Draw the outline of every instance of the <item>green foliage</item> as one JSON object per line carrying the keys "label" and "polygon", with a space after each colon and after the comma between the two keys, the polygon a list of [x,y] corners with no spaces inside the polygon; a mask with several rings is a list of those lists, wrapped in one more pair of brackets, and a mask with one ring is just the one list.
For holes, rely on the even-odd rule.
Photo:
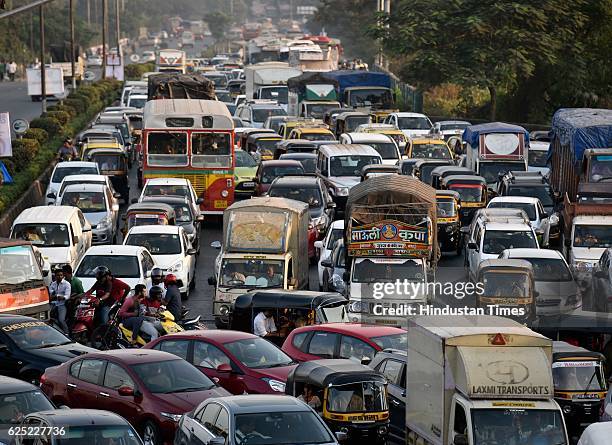
{"label": "green foliage", "polygon": [[84,113],[87,108],[87,103],[82,97],[72,96],[63,100],[64,106],[71,108],[76,111],[77,114]]}
{"label": "green foliage", "polygon": [[150,63],[136,64],[126,65],[124,74],[127,80],[140,80],[142,75],[147,72],[155,71],[155,63],[151,62]]}
{"label": "green foliage", "polygon": [[26,169],[30,162],[34,159],[40,148],[39,142],[35,139],[29,139],[22,138],[12,141],[13,154],[12,158],[15,164],[15,167],[18,172]]}
{"label": "green foliage", "polygon": [[50,117],[42,117],[34,119],[30,122],[30,128],[41,128],[47,132],[50,137],[54,137],[60,134],[63,129],[61,123],[57,119]]}
{"label": "green foliage", "polygon": [[220,11],[216,11],[207,13],[204,17],[204,21],[208,23],[210,31],[213,37],[218,41],[222,39],[227,28],[231,21],[230,17],[224,13]]}
{"label": "green foliage", "polygon": [[23,139],[32,139],[37,140],[40,145],[43,145],[48,139],[48,132],[41,128],[30,128],[23,134]]}
{"label": "green foliage", "polygon": [[56,120],[61,124],[59,125],[65,126],[68,122],[70,118],[70,114],[64,111],[48,111],[41,116],[47,118],[52,118]]}

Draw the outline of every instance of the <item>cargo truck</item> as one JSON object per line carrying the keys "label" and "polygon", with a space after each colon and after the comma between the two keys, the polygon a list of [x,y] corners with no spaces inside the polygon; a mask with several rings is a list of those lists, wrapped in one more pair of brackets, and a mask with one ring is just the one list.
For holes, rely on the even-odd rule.
{"label": "cargo truck", "polygon": [[174,49],[163,49],[158,52],[156,67],[156,71],[165,73],[169,72],[174,73],[180,73],[185,74],[187,70],[187,57],[185,51]]}
{"label": "cargo truck", "polygon": [[272,197],[262,197],[236,202],[224,211],[223,244],[215,264],[215,276],[209,279],[209,284],[215,286],[213,309],[216,326],[227,327],[236,297],[254,289],[271,288],[291,290],[296,289],[308,289],[308,235],[309,213],[307,204],[294,200]]}
{"label": "cargo truck", "polygon": [[216,100],[215,87],[213,82],[200,73],[183,74],[179,73],[168,72],[155,74],[148,77],[148,100],[161,99],[187,99]]}
{"label": "cargo truck", "polygon": [[467,445],[494,444],[513,445],[526,444],[565,445],[569,443],[561,409],[554,399],[552,372],[552,341],[516,322],[505,318],[486,315],[463,316],[425,316],[409,320],[406,380],[406,432],[408,444],[437,445]]}
{"label": "cargo truck", "polygon": [[409,311],[430,303],[434,296],[430,294],[428,283],[432,282],[439,254],[436,224],[437,213],[435,189],[412,177],[400,175],[386,175],[371,177],[353,187],[349,192],[345,213],[347,263],[351,319],[356,321],[405,327]]}
{"label": "cargo truck", "polygon": [[387,110],[388,112],[395,111],[394,99],[391,87],[391,78],[389,74],[378,72],[374,72],[358,70],[339,70],[325,73],[326,78],[334,80],[338,85],[338,93],[339,99],[343,106],[352,108],[356,108],[365,111],[374,111]]}
{"label": "cargo truck", "polygon": [[244,67],[246,81],[245,86],[245,92],[247,99],[266,99],[275,100],[286,109],[287,105],[287,85],[288,79],[301,75],[301,71],[295,68],[290,67],[288,63],[282,62],[265,62]]}
{"label": "cargo truck", "polygon": [[527,171],[529,138],[528,133],[523,127],[499,122],[467,126],[463,134],[463,140],[466,144],[466,166],[479,175],[485,178],[488,185],[493,186],[504,175],[510,171]]}
{"label": "cargo truck", "polygon": [[325,76],[325,73],[308,72],[288,80],[288,109],[287,111],[289,115],[298,117],[322,119],[326,111],[339,108],[341,107],[338,99],[338,82]]}

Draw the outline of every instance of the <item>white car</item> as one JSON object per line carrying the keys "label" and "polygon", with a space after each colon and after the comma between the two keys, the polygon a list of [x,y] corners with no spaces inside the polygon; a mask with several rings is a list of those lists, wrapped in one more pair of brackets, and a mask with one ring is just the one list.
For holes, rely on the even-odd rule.
{"label": "white car", "polygon": [[431,134],[434,135],[441,136],[446,141],[451,137],[455,136],[457,137],[461,137],[465,128],[473,124],[467,121],[457,121],[452,120],[448,121],[441,121],[435,122],[431,130]]}
{"label": "white car", "polygon": [[541,141],[530,141],[528,155],[528,171],[539,172],[546,178],[550,175],[550,169],[548,165],[548,157],[549,143]]}
{"label": "white car", "polygon": [[196,250],[188,240],[186,233],[181,226],[159,225],[146,225],[132,227],[127,234],[124,241],[124,246],[145,246],[150,252],[159,267],[163,269],[165,274],[173,273],[184,285],[179,289],[183,297],[188,297],[189,293],[195,286],[195,276]]}
{"label": "white car", "polygon": [[315,248],[318,248],[319,260],[317,264],[319,288],[323,290],[323,273],[326,268],[322,266],[322,262],[330,259],[334,244],[337,240],[342,238],[344,233],[344,220],[336,220],[329,226],[326,234],[323,240],[315,241]]}
{"label": "white car", "polygon": [[119,200],[121,196],[118,192],[115,191],[109,176],[103,175],[71,175],[64,178],[60,184],[56,198],[55,198],[57,202],[61,202],[63,193],[68,186],[78,184],[78,185],[93,184],[102,184],[109,188],[114,199],[113,198],[112,204],[119,204]]}
{"label": "white car", "polygon": [[130,94],[128,99],[127,102],[127,107],[131,107],[139,109],[144,109],[144,107],[148,99],[148,96],[143,94]]}
{"label": "white car", "polygon": [[190,181],[190,180],[182,178],[153,178],[147,180],[139,198],[137,202],[142,202],[143,197],[151,197],[163,195],[177,196],[186,197],[198,206],[203,202],[203,198],[198,197]]}
{"label": "white car", "polygon": [[339,140],[340,144],[359,144],[371,146],[373,148],[382,156],[382,165],[395,165],[402,159],[399,148],[395,141],[388,135],[374,133],[356,132],[346,133],[341,135]]}
{"label": "white car", "polygon": [[420,113],[406,112],[398,112],[390,114],[385,118],[384,123],[393,125],[401,130],[408,138],[428,135],[433,127],[431,120],[425,115]]}
{"label": "white car", "polygon": [[86,63],[87,67],[98,67],[102,66],[103,62],[102,57],[97,55],[92,55],[88,57],[87,58]]}
{"label": "white car", "polygon": [[146,248],[138,246],[110,245],[108,246],[94,246],[89,249],[76,267],[74,275],[81,280],[85,291],[89,290],[93,286],[96,281],[95,270],[98,266],[105,266],[109,268],[113,276],[123,281],[133,289],[138,284],[148,285],[150,272],[157,264],[152,256]]}
{"label": "white car", "polygon": [[70,175],[79,175],[92,174],[99,175],[100,171],[97,163],[93,162],[71,161],[69,162],[60,162],[55,166],[45,193],[45,203],[48,205],[54,205],[56,200],[60,184],[64,178]]}
{"label": "white car", "polygon": [[155,52],[153,51],[145,51],[142,53],[141,62],[145,63],[150,62],[155,62],[156,60]]}
{"label": "white car", "polygon": [[[544,209],[539,199],[533,197],[511,196],[494,197],[487,206],[487,208],[497,208],[522,209],[527,215],[533,228],[538,236],[539,243],[545,247],[549,244],[550,226],[550,217]],[[556,215],[554,218],[558,218]]]}

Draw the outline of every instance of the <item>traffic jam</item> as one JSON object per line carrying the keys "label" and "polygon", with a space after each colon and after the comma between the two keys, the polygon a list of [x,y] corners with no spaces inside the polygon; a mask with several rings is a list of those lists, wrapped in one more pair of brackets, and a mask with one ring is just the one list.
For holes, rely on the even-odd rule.
{"label": "traffic jam", "polygon": [[241,50],[203,58],[188,53],[194,35],[186,27],[177,49],[166,44],[146,52],[156,70],[124,82],[119,96],[79,133],[63,140],[41,201],[14,215],[7,238],[0,238],[0,444],[31,445],[330,445],[339,444],[520,445],[605,445],[612,432],[612,392],[608,392],[612,355],[612,192],[607,184],[612,178],[612,109],[560,108],[550,119],[550,131],[533,131],[513,123],[431,119],[426,114],[399,110],[392,75],[343,59],[341,42],[325,35],[309,35],[299,28],[283,33],[268,21],[238,29]]}

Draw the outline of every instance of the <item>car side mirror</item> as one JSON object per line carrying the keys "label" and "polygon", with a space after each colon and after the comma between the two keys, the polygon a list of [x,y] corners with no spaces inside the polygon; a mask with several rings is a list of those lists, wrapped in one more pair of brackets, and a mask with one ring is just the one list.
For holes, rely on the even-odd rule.
{"label": "car side mirror", "polygon": [[453,444],[456,445],[468,445],[468,440],[466,435],[462,434],[458,434],[454,436],[453,440]]}
{"label": "car side mirror", "polygon": [[216,277],[212,276],[208,278],[208,284],[212,286],[215,286],[217,283]]}
{"label": "car side mirror", "polygon": [[327,210],[328,209],[332,209],[336,208],[336,203],[332,202],[328,202],[326,205]]}
{"label": "car side mirror", "polygon": [[134,396],[134,389],[130,387],[124,386],[125,387],[120,387],[118,390],[119,395],[124,396]]}
{"label": "car side mirror", "polygon": [[369,357],[363,356],[365,357],[362,357],[361,361],[360,361],[362,365],[366,365],[367,366],[370,362],[371,364],[372,359]]}
{"label": "car side mirror", "polygon": [[205,219],[203,215],[199,215],[196,217],[196,221],[199,222],[203,222]]}
{"label": "car side mirror", "polygon": [[549,216],[547,212],[543,212],[541,215],[541,219],[545,219],[549,218]]}
{"label": "car side mirror", "polygon": [[347,440],[348,438],[348,433],[343,431],[337,431],[339,432],[335,432],[336,440],[337,438],[338,442],[343,442]]}
{"label": "car side mirror", "polygon": [[50,193],[46,195],[47,198],[52,199],[56,199],[56,195],[54,193]]}
{"label": "car side mirror", "polygon": [[332,262],[329,260],[323,260],[321,263],[322,268],[323,267],[330,268],[332,267]]}
{"label": "car side mirror", "polygon": [[320,240],[318,240],[314,242],[314,247],[318,249],[322,249],[323,247],[323,242]]}
{"label": "car side mirror", "polygon": [[131,199],[130,203],[133,204],[134,204],[138,203],[138,199],[136,198],[132,198],[134,199]]}
{"label": "car side mirror", "polygon": [[114,198],[119,199],[121,198],[121,194],[117,192],[114,192],[113,195]]}
{"label": "car side mirror", "polygon": [[469,242],[468,245],[468,249],[470,249],[478,251],[478,247],[476,243],[472,242]]}
{"label": "car side mirror", "polygon": [[217,436],[218,437],[214,437],[207,442],[207,445],[225,445],[226,441],[227,440],[223,437]]}
{"label": "car side mirror", "polygon": [[216,369],[219,372],[232,372],[232,368],[230,364],[226,363],[221,363],[223,364],[218,365]]}
{"label": "car side mirror", "polygon": [[196,200],[196,204],[199,205],[201,205],[204,201],[204,199],[203,198],[199,198]]}
{"label": "car side mirror", "polygon": [[49,274],[49,270],[43,270],[42,273],[43,277],[47,277]]}
{"label": "car side mirror", "polygon": [[348,271],[345,271],[343,274],[343,281],[348,282],[350,278],[350,275]]}
{"label": "car side mirror", "polygon": [[0,344],[0,352],[8,352],[8,346],[5,344]]}
{"label": "car side mirror", "polygon": [[198,251],[194,248],[189,248],[188,250],[187,248],[186,254],[189,255],[195,255],[197,252]]}

